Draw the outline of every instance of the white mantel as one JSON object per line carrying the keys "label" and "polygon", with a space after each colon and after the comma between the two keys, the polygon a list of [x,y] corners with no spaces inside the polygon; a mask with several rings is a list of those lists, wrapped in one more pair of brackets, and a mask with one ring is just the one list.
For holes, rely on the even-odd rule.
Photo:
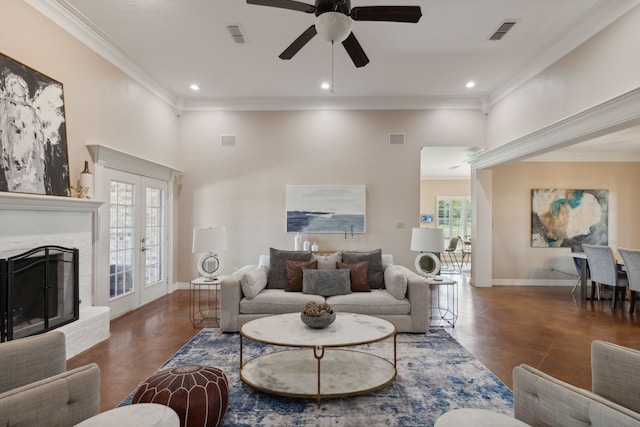
{"label": "white mantel", "polygon": [[67,358],[76,354],[109,337],[109,307],[97,307],[93,305],[94,261],[94,250],[97,210],[103,203],[99,201],[66,197],[0,192],[0,257],[12,256],[43,245],[56,245],[79,249],[80,320],[59,328],[67,336]]}

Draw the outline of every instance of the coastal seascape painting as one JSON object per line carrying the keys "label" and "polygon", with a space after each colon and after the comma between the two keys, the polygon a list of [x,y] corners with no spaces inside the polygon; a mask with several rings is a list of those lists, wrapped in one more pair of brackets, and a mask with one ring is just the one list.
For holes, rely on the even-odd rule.
{"label": "coastal seascape painting", "polygon": [[60,196],[70,196],[66,127],[62,84],[31,68],[0,53],[0,191],[18,192]]}
{"label": "coastal seascape painting", "polygon": [[352,234],[365,232],[366,194],[366,185],[286,185],[286,232],[323,233],[339,233]]}
{"label": "coastal seascape painting", "polygon": [[608,190],[571,190],[549,189],[535,189],[531,191],[532,203],[532,247],[568,247],[584,244],[608,245],[608,217],[609,197]]}

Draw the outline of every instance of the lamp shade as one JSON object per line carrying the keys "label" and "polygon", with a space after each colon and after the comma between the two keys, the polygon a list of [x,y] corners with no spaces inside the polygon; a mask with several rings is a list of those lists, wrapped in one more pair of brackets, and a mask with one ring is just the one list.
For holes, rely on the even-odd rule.
{"label": "lamp shade", "polygon": [[414,251],[427,252],[433,252],[440,253],[444,252],[444,237],[443,230],[438,228],[412,228],[411,246],[410,249]]}
{"label": "lamp shade", "polygon": [[226,228],[222,227],[214,228],[208,227],[210,228],[193,228],[193,237],[192,252],[196,253],[217,252],[227,250],[227,243]]}

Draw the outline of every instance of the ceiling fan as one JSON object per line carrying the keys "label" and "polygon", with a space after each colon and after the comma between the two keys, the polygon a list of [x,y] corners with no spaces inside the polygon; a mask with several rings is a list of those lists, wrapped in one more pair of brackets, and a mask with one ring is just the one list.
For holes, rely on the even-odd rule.
{"label": "ceiling fan", "polygon": [[324,39],[331,42],[341,42],[357,68],[369,64],[369,59],[351,30],[352,21],[379,21],[417,23],[422,16],[420,6],[368,6],[351,8],[351,0],[316,0],[314,5],[292,0],[247,0],[248,4],[267,6],[316,14],[316,22],[306,30],[288,47],[279,56],[282,60],[289,60],[317,34],[321,35]]}

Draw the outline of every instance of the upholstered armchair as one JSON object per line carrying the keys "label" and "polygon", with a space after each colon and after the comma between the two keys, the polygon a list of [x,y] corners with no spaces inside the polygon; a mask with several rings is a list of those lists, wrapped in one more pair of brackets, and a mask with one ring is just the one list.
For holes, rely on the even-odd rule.
{"label": "upholstered armchair", "polygon": [[97,364],[91,364],[66,372],[66,343],[64,334],[57,331],[7,342],[0,344],[0,426],[72,426],[98,413],[100,408],[100,372]]}

